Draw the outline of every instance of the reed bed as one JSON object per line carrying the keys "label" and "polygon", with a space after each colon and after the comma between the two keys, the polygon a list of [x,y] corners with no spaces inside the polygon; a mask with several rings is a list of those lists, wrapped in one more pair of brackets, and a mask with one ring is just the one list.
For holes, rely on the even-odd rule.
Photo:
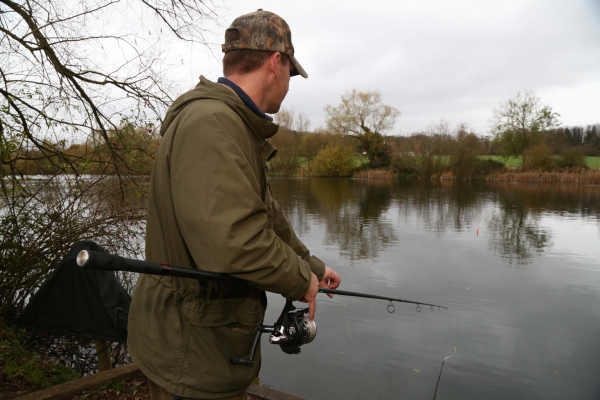
{"label": "reed bed", "polygon": [[382,169],[370,169],[366,170],[362,170],[353,172],[353,178],[364,179],[388,179],[393,178],[396,176],[393,171],[386,170]]}
{"label": "reed bed", "polygon": [[439,180],[443,181],[454,180],[459,180],[460,178],[455,177],[453,173],[451,172],[444,172],[439,176]]}
{"label": "reed bed", "polygon": [[304,166],[302,166],[298,167],[293,175],[293,176],[298,177],[308,177],[312,176],[312,172],[310,166],[308,165]]}
{"label": "reed bed", "polygon": [[535,182],[558,183],[576,183],[600,185],[600,171],[574,171],[572,172],[505,172],[488,175],[486,179],[487,181],[510,182]]}

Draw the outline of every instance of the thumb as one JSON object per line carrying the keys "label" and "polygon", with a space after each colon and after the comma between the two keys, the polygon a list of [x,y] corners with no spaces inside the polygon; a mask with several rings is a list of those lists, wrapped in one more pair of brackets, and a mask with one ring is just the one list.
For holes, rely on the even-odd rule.
{"label": "thumb", "polygon": [[316,310],[316,299],[313,298],[313,300],[309,302],[309,317],[310,321],[313,321]]}

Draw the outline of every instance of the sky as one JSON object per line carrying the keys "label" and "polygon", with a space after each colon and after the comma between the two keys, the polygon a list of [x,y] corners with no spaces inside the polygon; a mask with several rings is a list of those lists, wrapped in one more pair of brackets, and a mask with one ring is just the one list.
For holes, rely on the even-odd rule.
{"label": "sky", "polygon": [[516,92],[529,89],[559,114],[563,125],[583,125],[600,123],[600,0],[521,0],[485,1],[465,0],[327,1],[306,0],[299,2],[268,0],[238,0],[229,2],[218,12],[222,25],[210,28],[215,34],[207,34],[213,52],[182,45],[179,56],[183,59],[176,82],[182,92],[195,85],[200,74],[214,81],[221,75],[221,45],[225,29],[235,17],[262,8],[280,15],[290,24],[297,59],[309,74],[309,79],[292,77],[289,93],[282,107],[303,113],[311,120],[311,128],[324,126],[326,118],[324,107],[328,104],[337,105],[345,92],[353,88],[363,91],[380,90],[384,103],[399,108],[401,115],[395,127],[386,134],[405,135],[422,131],[444,119],[452,126],[465,122],[478,134],[487,135],[493,109]]}

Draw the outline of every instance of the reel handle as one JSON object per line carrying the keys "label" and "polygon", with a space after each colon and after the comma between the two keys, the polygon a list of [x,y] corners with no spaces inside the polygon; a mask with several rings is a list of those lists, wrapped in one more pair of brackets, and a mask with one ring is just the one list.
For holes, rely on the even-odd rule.
{"label": "reel handle", "polygon": [[234,365],[253,366],[254,356],[256,349],[258,343],[263,332],[270,333],[275,332],[275,327],[271,326],[259,325],[257,329],[256,335],[251,349],[250,357],[246,359],[242,358],[231,358],[230,363]]}

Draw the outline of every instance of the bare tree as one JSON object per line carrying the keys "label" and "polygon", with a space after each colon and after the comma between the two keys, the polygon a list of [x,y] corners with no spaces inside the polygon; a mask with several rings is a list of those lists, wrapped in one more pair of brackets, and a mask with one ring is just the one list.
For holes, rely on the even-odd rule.
{"label": "bare tree", "polygon": [[560,115],[552,110],[548,105],[543,104],[540,98],[536,96],[534,92],[530,90],[525,90],[522,92],[518,91],[510,98],[502,102],[498,107],[493,110],[493,116],[491,120],[491,132],[494,134],[496,141],[502,143],[505,155],[512,156],[525,156],[525,150],[538,143],[541,139],[541,134],[549,130],[556,128],[560,125],[558,118]]}
{"label": "bare tree", "polygon": [[275,121],[280,127],[278,133],[271,139],[271,143],[278,149],[277,156],[269,162],[271,171],[288,175],[292,175],[298,168],[301,165],[300,152],[303,136],[308,130],[310,125],[310,120],[302,113],[297,114],[292,110],[281,109],[275,116]]}
{"label": "bare tree", "polygon": [[[140,178],[132,177],[132,166],[152,163],[150,157],[157,142],[155,128],[174,93],[170,67],[176,64],[168,50],[173,41],[184,41],[204,47],[207,24],[218,22],[217,5],[209,0],[0,0],[0,283],[0,322],[20,311],[29,297],[76,240],[93,239],[111,251],[138,257],[142,253],[146,204]],[[43,177],[26,176],[32,165],[41,169]],[[91,176],[80,176],[90,172],[89,163],[98,163]],[[78,140],[78,146],[67,146],[70,140]]]}
{"label": "bare tree", "polygon": [[397,119],[400,115],[400,111],[394,107],[382,103],[380,91],[368,91],[364,92],[353,89],[343,95],[340,104],[336,107],[328,105],[324,108],[327,115],[327,127],[334,133],[345,135],[351,135],[359,137],[364,134],[364,126],[373,131],[382,134],[393,128]]}
{"label": "bare tree", "polygon": [[382,135],[393,128],[397,119],[400,115],[400,111],[394,107],[382,103],[380,91],[368,91],[364,92],[353,89],[343,95],[340,104],[336,106],[326,105],[325,110],[327,117],[327,127],[332,133],[351,136],[357,138],[360,142],[360,150],[368,155],[370,164],[375,167],[381,166],[389,161],[388,151]]}
{"label": "bare tree", "polygon": [[310,128],[311,123],[309,118],[305,114],[301,112],[297,114],[294,110],[281,109],[275,116],[274,120],[279,126],[281,130],[295,131],[301,133],[307,133]]}
{"label": "bare tree", "polygon": [[23,157],[24,149],[35,147],[41,151],[43,157],[55,156],[63,163],[71,161],[62,156],[60,147],[49,145],[75,137],[86,137],[95,131],[108,149],[112,147],[108,131],[118,131],[126,122],[142,126],[156,123],[171,100],[172,87],[168,76],[165,45],[173,38],[204,44],[205,22],[217,20],[216,7],[211,1],[177,0],[32,0],[23,1],[0,0],[0,132],[2,172],[7,168],[16,173],[14,162]]}

